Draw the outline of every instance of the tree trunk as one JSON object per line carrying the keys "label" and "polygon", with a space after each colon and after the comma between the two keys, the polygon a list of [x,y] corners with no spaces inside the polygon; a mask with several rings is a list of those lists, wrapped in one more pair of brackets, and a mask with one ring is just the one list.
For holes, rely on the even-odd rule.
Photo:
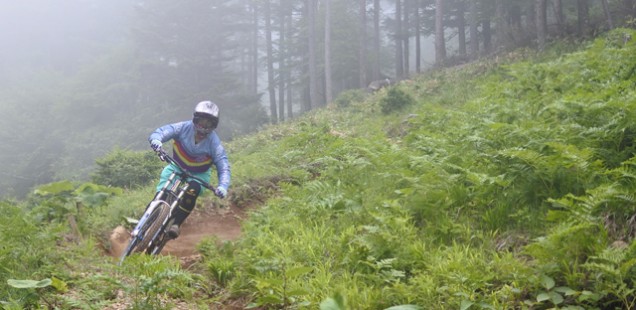
{"label": "tree trunk", "polygon": [[609,8],[608,1],[606,0],[601,0],[602,5],[604,13],[606,17],[608,24],[609,30],[614,29],[614,26],[613,22]]}
{"label": "tree trunk", "polygon": [[286,15],[284,9],[286,4],[286,0],[280,0],[279,15],[280,30],[279,35],[279,49],[278,54],[279,58],[279,68],[278,72],[279,82],[279,100],[278,109],[279,121],[282,122],[285,120],[285,97],[286,72],[288,69],[286,63],[287,54],[286,50],[287,48],[285,24]]}
{"label": "tree trunk", "polygon": [[546,16],[547,10],[547,0],[535,0],[536,18],[536,23],[537,41],[539,50],[543,50],[545,48],[547,33],[547,20]]}
{"label": "tree trunk", "polygon": [[309,72],[309,93],[310,97],[308,110],[318,106],[318,77],[316,53],[316,0],[306,0],[308,11],[308,40]]}
{"label": "tree trunk", "polygon": [[[293,102],[292,91],[292,74],[291,62],[289,59],[287,62],[287,70],[285,70],[285,79],[287,82],[287,119],[292,119],[294,116]],[[287,37],[287,43],[289,46],[293,38],[293,22],[294,8],[290,5],[287,9],[289,10],[286,17],[284,22],[287,23],[287,33],[285,34]]]}
{"label": "tree trunk", "polygon": [[273,65],[274,61],[272,38],[271,13],[271,5],[269,0],[264,2],[264,11],[265,25],[267,52],[268,84],[269,97],[270,109],[270,117],[272,123],[277,123],[277,109],[275,88],[274,69]]}
{"label": "tree trunk", "polygon": [[374,57],[373,68],[373,80],[378,80],[380,77],[380,0],[374,0],[374,4],[373,9],[374,13],[373,20],[374,27],[373,44],[373,53]]}
{"label": "tree trunk", "polygon": [[327,105],[333,101],[332,84],[331,51],[331,0],[325,0],[325,41],[324,45],[325,78],[325,92],[326,96],[325,100]]}
{"label": "tree trunk", "polygon": [[444,13],[444,9],[443,4],[444,0],[436,0],[435,15],[435,58],[437,66],[443,66],[446,59],[446,51],[443,21]]}
{"label": "tree trunk", "polygon": [[589,11],[588,0],[577,0],[578,23],[578,33],[580,37],[586,37],[587,35],[587,31],[589,19]]}
{"label": "tree trunk", "polygon": [[396,57],[396,76],[397,80],[401,80],[403,78],[404,74],[403,70],[404,66],[403,55],[402,28],[402,0],[396,0],[396,4],[395,11],[396,9],[395,18],[395,41],[396,49],[395,53]]}
{"label": "tree trunk", "polygon": [[635,9],[634,0],[625,0],[623,1],[625,12],[627,13],[624,15],[630,16],[633,14]]}
{"label": "tree trunk", "polygon": [[367,13],[366,10],[367,0],[359,0],[360,8],[359,6],[360,14],[360,20],[359,51],[359,87],[364,89],[367,85],[367,80],[366,76],[367,70],[367,64],[366,40],[367,42],[366,33],[366,17]]}
{"label": "tree trunk", "polygon": [[461,0],[457,5],[457,13],[456,20],[457,18],[458,38],[458,49],[459,57],[464,61],[467,55],[466,40],[466,24],[464,15],[465,15],[464,3]]}
{"label": "tree trunk", "polygon": [[509,5],[508,14],[510,32],[511,44],[513,46],[515,46],[525,32],[523,31],[522,18],[521,8],[520,8],[519,4],[513,3]]}
{"label": "tree trunk", "polygon": [[[287,84],[287,115],[288,119],[293,119],[293,106],[292,87],[293,83],[292,82],[292,71],[289,65],[291,61],[287,61],[288,67],[285,73]],[[287,28],[288,30],[286,34],[287,38],[286,42],[292,42],[293,35],[292,31],[293,27],[293,6],[289,6],[289,11],[286,18]]]}
{"label": "tree trunk", "polygon": [[414,24],[415,30],[415,64],[417,74],[421,73],[421,21],[420,10],[421,2],[418,0],[415,7],[415,26]]}
{"label": "tree trunk", "polygon": [[492,52],[492,35],[491,22],[490,18],[485,18],[482,22],[482,27],[483,31],[482,35],[483,39],[483,48],[485,53],[488,54]]}
{"label": "tree trunk", "polygon": [[403,21],[402,33],[403,43],[403,49],[404,57],[403,55],[404,67],[404,77],[409,79],[410,73],[410,21],[409,14],[411,10],[411,4],[410,6],[412,0],[404,0]]}
{"label": "tree trunk", "polygon": [[253,15],[252,18],[253,25],[252,34],[252,44],[250,53],[252,57],[251,87],[252,92],[254,95],[258,94],[258,35],[259,31],[258,14],[258,10],[256,4],[256,0],[251,0],[251,6]]}
{"label": "tree trunk", "polygon": [[532,0],[528,2],[524,8],[526,12],[526,32],[531,34],[532,35],[532,39],[534,40],[536,36],[537,25],[536,2],[538,0]]}
{"label": "tree trunk", "polygon": [[565,33],[565,19],[562,0],[554,0],[554,11],[556,21],[557,33],[560,37],[564,35]]}
{"label": "tree trunk", "polygon": [[469,27],[470,41],[470,53],[471,59],[476,60],[479,56],[479,45],[478,22],[479,22],[478,15],[478,11],[477,0],[470,0],[470,23]]}
{"label": "tree trunk", "polygon": [[495,13],[496,29],[496,33],[495,40],[497,49],[507,49],[509,30],[509,24],[507,21],[505,0],[495,0]]}

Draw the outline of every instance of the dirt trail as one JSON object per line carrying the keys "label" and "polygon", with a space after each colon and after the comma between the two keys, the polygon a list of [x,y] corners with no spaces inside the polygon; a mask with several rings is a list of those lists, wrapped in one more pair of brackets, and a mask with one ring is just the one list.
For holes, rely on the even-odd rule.
{"label": "dirt trail", "polygon": [[[163,255],[173,255],[180,258],[187,258],[196,254],[196,246],[204,237],[216,236],[220,241],[233,240],[237,239],[241,235],[240,224],[245,215],[245,210],[232,206],[223,208],[208,206],[197,206],[193,212],[181,226],[181,234],[178,238],[167,243],[162,252]],[[117,227],[110,236],[111,248],[110,254],[115,257],[119,257],[127,245],[129,240],[129,232],[122,227]]]}
{"label": "dirt trail", "polygon": [[[168,242],[163,250],[161,255],[173,255],[180,259],[182,267],[187,268],[201,258],[196,252],[196,246],[205,237],[215,236],[222,241],[237,239],[241,234],[240,223],[246,216],[246,209],[237,207],[233,205],[222,208],[214,205],[208,201],[204,201],[202,205],[198,205],[192,213],[181,226],[181,234],[179,238]],[[111,249],[109,254],[114,257],[119,258],[127,245],[129,241],[129,232],[124,227],[120,226],[113,230],[110,237]],[[103,309],[108,310],[118,310],[129,309],[132,305],[132,297],[126,296],[123,290],[119,290],[117,301]],[[193,305],[181,300],[170,300],[175,303],[174,309],[194,309]],[[246,305],[238,306],[234,306],[229,305],[222,305],[219,309],[244,309]]]}

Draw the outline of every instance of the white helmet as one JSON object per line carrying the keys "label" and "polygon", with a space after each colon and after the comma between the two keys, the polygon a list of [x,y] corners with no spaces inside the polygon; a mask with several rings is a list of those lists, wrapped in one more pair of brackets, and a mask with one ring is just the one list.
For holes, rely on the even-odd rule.
{"label": "white helmet", "polygon": [[193,122],[196,124],[202,121],[210,124],[212,126],[206,126],[210,131],[215,129],[218,125],[219,121],[219,110],[218,106],[214,103],[210,101],[202,101],[197,104],[194,111],[193,118]]}

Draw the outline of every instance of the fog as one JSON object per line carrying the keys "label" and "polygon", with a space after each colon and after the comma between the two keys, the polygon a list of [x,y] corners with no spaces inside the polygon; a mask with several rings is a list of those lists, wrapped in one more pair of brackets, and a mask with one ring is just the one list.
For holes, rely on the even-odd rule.
{"label": "fog", "polygon": [[[62,1],[42,0],[0,1],[0,135],[2,150],[0,157],[4,167],[0,173],[0,196],[23,196],[31,186],[59,179],[54,167],[69,158],[66,149],[64,138],[72,139],[75,134],[70,132],[63,134],[65,122],[56,112],[64,109],[67,97],[66,91],[71,78],[86,65],[112,52],[115,47],[125,43],[130,26],[132,0],[66,0]],[[74,172],[67,175],[82,175]]]}
{"label": "fog", "polygon": [[117,148],[134,151],[147,150],[147,136],[157,126],[188,119],[196,102],[213,98],[222,105],[224,118],[218,131],[227,140],[234,134],[252,131],[267,121],[256,96],[249,97],[239,92],[238,75],[232,72],[236,56],[228,57],[239,38],[231,26],[240,22],[233,14],[243,8],[235,1],[168,1],[148,2],[132,0],[26,0],[0,2],[0,139],[2,147],[0,161],[7,165],[0,173],[0,197],[22,197],[37,185],[60,180],[89,181],[97,160]]}
{"label": "fog", "polygon": [[18,74],[22,71],[48,69],[69,71],[77,69],[79,65],[108,50],[112,45],[124,40],[128,29],[132,5],[130,0],[66,0],[62,1],[42,0],[22,0],[18,1],[3,1],[0,5],[0,70],[5,78],[11,78],[11,74]]}
{"label": "fog", "polygon": [[[217,132],[224,141],[231,141],[234,137],[253,132],[273,120],[267,94],[267,62],[262,8],[250,5],[257,2],[238,0],[180,1],[98,0],[25,0],[0,2],[0,138],[2,149],[0,160],[6,167],[0,171],[0,197],[22,197],[37,185],[60,180],[90,181],[96,161],[118,148],[131,151],[148,150],[147,137],[152,130],[167,123],[188,119],[196,102],[213,99],[220,107],[222,118]],[[285,92],[280,91],[280,83],[276,81],[276,101],[285,93],[285,119],[296,117],[306,107],[308,83],[306,39],[304,1],[288,1],[289,7],[274,6],[272,15],[273,39],[280,40],[282,20],[287,24],[285,36],[291,38],[283,49],[274,41],[275,52],[284,55],[273,55],[276,79],[286,71]],[[360,87],[358,54],[359,6],[350,0],[334,0],[333,12],[332,61],[335,94]],[[391,76],[394,69],[390,23],[392,7],[383,1],[381,49],[372,53],[369,41],[367,49],[380,60],[382,74]],[[423,64],[431,63],[431,49],[423,48]],[[372,32],[371,18],[367,19],[368,37]],[[322,49],[323,37],[317,37],[318,49]],[[320,15],[316,27],[324,23]],[[254,11],[259,18],[254,24]],[[254,45],[254,33],[259,36]],[[367,12],[372,11],[370,3]]]}

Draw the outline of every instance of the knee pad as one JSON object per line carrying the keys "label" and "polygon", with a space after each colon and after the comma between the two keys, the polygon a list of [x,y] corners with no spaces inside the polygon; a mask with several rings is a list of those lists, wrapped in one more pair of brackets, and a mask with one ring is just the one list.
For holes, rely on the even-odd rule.
{"label": "knee pad", "polygon": [[201,187],[199,183],[195,181],[190,181],[189,186],[182,199],[182,201],[181,208],[185,211],[189,213],[193,210],[196,203],[196,200],[201,190]]}

